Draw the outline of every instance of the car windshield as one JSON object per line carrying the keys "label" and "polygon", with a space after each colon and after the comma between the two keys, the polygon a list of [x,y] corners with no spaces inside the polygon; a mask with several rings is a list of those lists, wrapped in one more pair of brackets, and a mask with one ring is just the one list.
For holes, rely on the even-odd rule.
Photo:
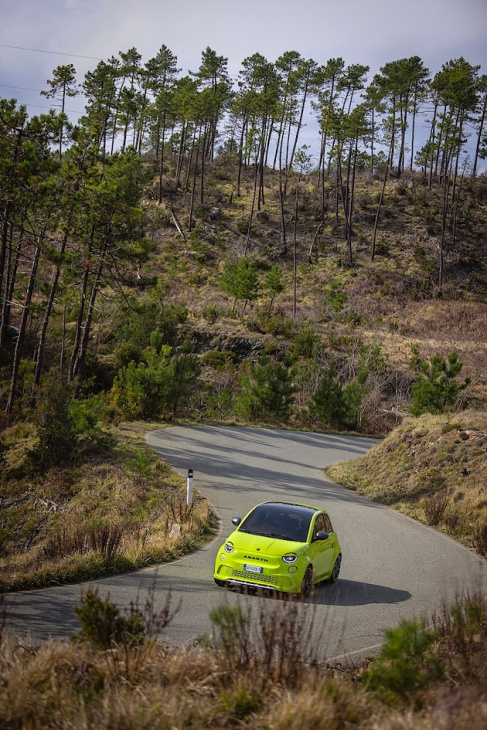
{"label": "car windshield", "polygon": [[256,507],[245,519],[239,527],[239,531],[247,533],[296,542],[306,542],[310,523],[314,511],[308,508],[295,505],[289,505],[277,503],[268,503]]}

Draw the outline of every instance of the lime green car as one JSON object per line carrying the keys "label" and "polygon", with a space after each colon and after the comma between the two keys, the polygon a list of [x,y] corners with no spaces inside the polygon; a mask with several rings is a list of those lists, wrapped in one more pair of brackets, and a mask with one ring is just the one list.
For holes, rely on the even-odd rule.
{"label": "lime green car", "polygon": [[214,579],[218,586],[231,588],[250,587],[288,593],[297,593],[306,598],[314,585],[322,581],[336,583],[340,570],[342,556],[340,544],[327,512],[320,508],[299,504],[279,502],[265,502],[254,507],[243,520],[236,516],[232,521],[236,528],[220,548],[215,560]]}

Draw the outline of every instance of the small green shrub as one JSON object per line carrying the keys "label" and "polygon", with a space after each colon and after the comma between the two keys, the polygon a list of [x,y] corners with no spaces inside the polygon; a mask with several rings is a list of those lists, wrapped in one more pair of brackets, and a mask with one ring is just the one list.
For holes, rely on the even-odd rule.
{"label": "small green shrub", "polygon": [[141,348],[134,343],[129,341],[120,344],[120,345],[115,352],[115,359],[114,368],[116,372],[121,368],[127,366],[132,361],[139,362],[142,358]]}
{"label": "small green shrub", "polygon": [[389,244],[385,241],[383,240],[379,240],[376,245],[375,253],[379,256],[388,256],[390,252],[390,248]]}
{"label": "small green shrub", "polygon": [[131,603],[129,609],[121,612],[118,606],[111,601],[109,593],[103,600],[100,596],[97,588],[90,588],[83,594],[81,606],[75,606],[73,610],[80,621],[82,627],[73,638],[73,642],[80,643],[87,642],[94,648],[106,651],[119,647],[123,647],[126,653],[143,646],[150,647],[152,643],[152,639],[161,633],[173,619],[181,606],[171,607],[171,593],[167,592],[161,608],[155,609],[155,578],[148,590],[143,608],[139,608],[138,601]]}
{"label": "small green shrub", "polygon": [[127,617],[121,616],[118,606],[110,601],[109,593],[103,600],[99,595],[98,589],[88,588],[82,599],[82,606],[74,606],[74,611],[82,626],[76,637],[77,641],[86,641],[99,650],[107,650],[122,643],[132,645],[140,645],[144,639],[145,629],[140,611],[132,607]]}
{"label": "small green shrub", "polygon": [[210,304],[204,307],[203,306],[201,313],[204,319],[212,324],[216,322],[220,315],[220,311],[217,305],[213,304]]}
{"label": "small green shrub", "polygon": [[446,359],[438,354],[433,356],[429,362],[422,359],[416,346],[412,347],[413,356],[410,361],[410,368],[416,371],[416,378],[412,388],[412,398],[409,412],[416,417],[425,413],[439,414],[444,412],[455,404],[459,395],[470,383],[470,379],[466,378],[462,384],[458,383],[456,379],[463,367],[456,352],[451,352]]}
{"label": "small green shrub", "polygon": [[329,305],[334,313],[337,314],[342,311],[346,302],[347,298],[347,294],[341,287],[340,283],[335,281],[331,283],[330,289],[328,293],[325,298],[325,302]]}
{"label": "small green shrub", "polygon": [[257,419],[276,418],[286,421],[290,418],[292,406],[294,402],[296,387],[294,383],[295,372],[293,366],[292,359],[288,356],[281,362],[274,361],[267,355],[260,355],[256,364],[250,363],[250,373],[242,378],[241,391],[236,400],[236,413],[244,419]]}
{"label": "small green shrub", "polygon": [[293,320],[280,312],[276,312],[272,315],[267,311],[262,311],[257,314],[255,318],[255,330],[273,335],[275,337],[280,337],[291,338],[295,330],[295,324]]}
{"label": "small green shrub", "polygon": [[365,673],[363,679],[365,690],[374,692],[387,704],[396,705],[402,700],[406,700],[410,694],[427,686],[430,682],[440,678],[443,670],[439,660],[431,653],[431,648],[437,639],[437,632],[433,629],[426,627],[422,621],[414,619],[403,619],[398,627],[385,630],[386,640],[378,659],[373,662]]}
{"label": "small green shrub", "polygon": [[450,424],[446,424],[442,429],[441,432],[443,435],[448,433],[453,430],[461,430],[463,426],[459,423],[448,423]]}
{"label": "small green shrub", "polygon": [[202,356],[202,360],[204,364],[211,367],[216,370],[221,370],[225,368],[229,363],[233,363],[236,357],[235,353],[231,351],[226,350],[222,351],[215,350],[211,350],[206,353]]}
{"label": "small green shrub", "polygon": [[150,455],[147,451],[139,450],[134,458],[126,458],[125,463],[126,474],[136,474],[142,477],[150,477],[153,472],[153,463]]}
{"label": "small green shrub", "polygon": [[73,434],[77,437],[82,437],[94,440],[102,440],[103,436],[99,424],[101,418],[103,406],[103,399],[98,394],[84,400],[74,399],[69,403],[68,409],[69,415],[72,425]]}
{"label": "small green shrub", "polygon": [[62,380],[56,371],[51,371],[45,379],[37,400],[36,418],[38,425],[38,443],[28,452],[27,459],[28,468],[34,472],[45,473],[50,467],[64,465],[72,460],[76,441],[74,426],[69,407],[73,392],[73,384],[69,385]]}
{"label": "small green shrub", "polygon": [[320,344],[320,339],[316,332],[309,328],[305,328],[295,335],[292,345],[292,353],[298,357],[312,358],[314,352]]}

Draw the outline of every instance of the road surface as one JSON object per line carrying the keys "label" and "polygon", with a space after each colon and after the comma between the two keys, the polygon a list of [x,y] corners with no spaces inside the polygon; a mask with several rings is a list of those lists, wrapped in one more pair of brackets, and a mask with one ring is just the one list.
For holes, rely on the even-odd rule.
{"label": "road surface", "polygon": [[147,433],[147,442],[156,453],[186,478],[188,469],[194,469],[193,488],[207,498],[221,519],[219,535],[203,548],[172,563],[81,585],[65,586],[7,595],[7,632],[30,637],[35,642],[50,638],[65,639],[77,631],[79,626],[72,607],[79,604],[81,595],[91,584],[123,608],[139,597],[143,600],[148,587],[155,582],[155,607],[161,606],[170,588],[172,605],[181,604],[181,608],[164,633],[165,639],[173,644],[189,646],[199,637],[211,633],[210,610],[225,602],[243,605],[255,616],[261,608],[276,606],[276,599],[236,594],[217,588],[212,578],[214,560],[221,540],[232,531],[231,517],[244,515],[257,502],[268,500],[297,501],[327,508],[338,533],[343,551],[342,571],[337,585],[321,585],[310,600],[314,605],[314,640],[319,641],[323,657],[329,660],[376,653],[382,642],[384,629],[396,625],[404,617],[429,617],[445,603],[449,604],[464,590],[487,590],[487,562],[447,536],[366,499],[329,481],[323,470],[332,463],[360,457],[376,442],[368,438],[252,428],[199,426],[166,428]]}

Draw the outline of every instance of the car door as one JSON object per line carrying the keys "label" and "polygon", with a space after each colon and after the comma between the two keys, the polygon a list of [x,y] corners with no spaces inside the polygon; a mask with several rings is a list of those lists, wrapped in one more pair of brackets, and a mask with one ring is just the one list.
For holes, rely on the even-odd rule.
{"label": "car door", "polygon": [[340,551],[337,534],[334,530],[329,516],[326,513],[323,515],[324,519],[325,530],[329,535],[328,541],[326,539],[327,547],[327,566],[325,575],[326,579],[330,575],[334,565],[336,557]]}
{"label": "car door", "polygon": [[[312,526],[311,541],[308,551],[314,570],[315,580],[321,580],[329,576],[333,567],[335,550],[336,536],[329,528],[331,528],[331,523],[327,515],[323,513],[319,513],[315,518]],[[319,531],[331,532],[329,536],[326,540],[318,540],[316,537]]]}

